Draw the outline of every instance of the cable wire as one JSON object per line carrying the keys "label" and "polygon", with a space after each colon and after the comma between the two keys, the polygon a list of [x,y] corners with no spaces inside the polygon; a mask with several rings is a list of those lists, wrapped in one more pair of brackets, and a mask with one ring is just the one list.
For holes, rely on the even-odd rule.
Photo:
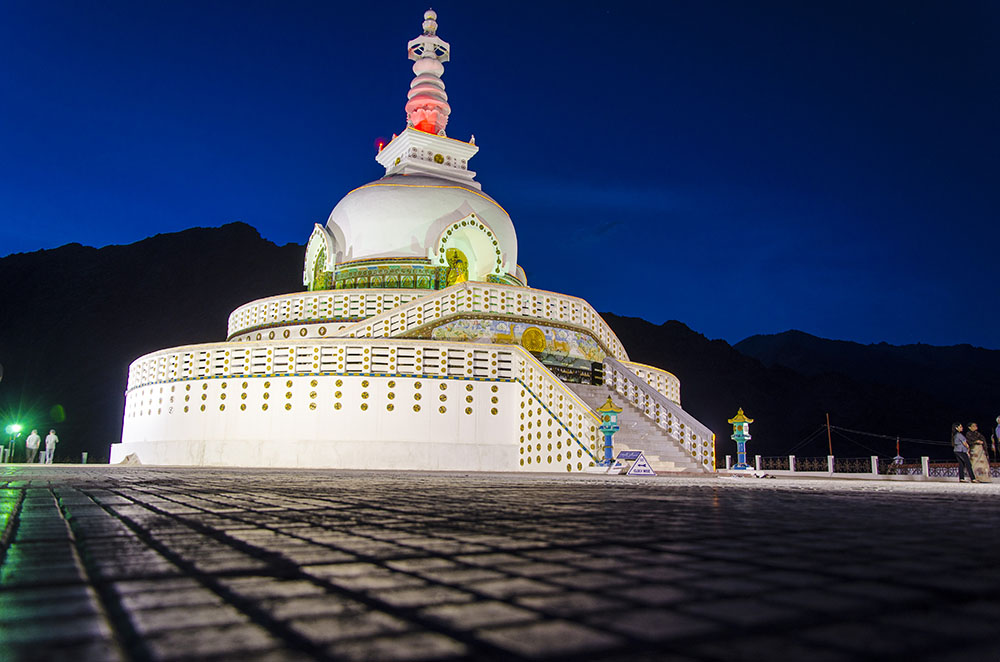
{"label": "cable wire", "polygon": [[826,427],[825,425],[821,425],[818,429],[799,442],[788,451],[789,455],[793,453],[800,448],[810,441],[824,430]]}
{"label": "cable wire", "polygon": [[856,430],[830,425],[831,429],[846,432],[890,440],[910,443],[931,445],[950,446],[951,442],[946,442],[931,440],[893,436],[870,432]]}
{"label": "cable wire", "polygon": [[838,430],[837,433],[838,436],[854,444],[863,448],[868,451],[874,455],[878,455],[879,453],[873,449],[849,437]]}

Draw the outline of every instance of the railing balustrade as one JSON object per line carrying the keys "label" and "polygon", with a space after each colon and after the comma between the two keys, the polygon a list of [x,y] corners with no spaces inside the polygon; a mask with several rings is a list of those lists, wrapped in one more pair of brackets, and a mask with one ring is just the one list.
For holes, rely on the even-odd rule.
{"label": "railing balustrade", "polygon": [[465,282],[432,293],[356,323],[330,335],[338,337],[388,337],[400,335],[435,320],[463,313],[503,315],[532,318],[581,328],[587,331],[615,358],[628,361],[628,356],[621,342],[600,315],[585,301],[576,297],[516,286],[475,282]]}
{"label": "railing balustrade", "polygon": [[643,379],[646,383],[666,397],[679,405],[681,404],[680,395],[680,382],[678,378],[668,371],[656,367],[634,362],[624,361],[622,362],[633,372]]}
{"label": "railing balustrade", "polygon": [[872,473],[872,462],[870,457],[858,458],[846,458],[834,457],[834,473]]}
{"label": "railing balustrade", "polygon": [[923,474],[922,465],[920,458],[902,458],[898,461],[894,458],[878,458],[878,471],[880,475],[916,475],[918,476]]}
{"label": "railing balustrade", "polygon": [[776,457],[762,457],[760,470],[773,470],[790,471],[789,456],[780,456]]}
{"label": "railing balustrade", "polygon": [[410,340],[402,339],[326,339],[291,343],[242,343],[235,347],[229,343],[214,343],[164,350],[137,359],[130,365],[127,390],[153,384],[188,379],[254,377],[264,375],[280,375],[299,376],[338,373],[389,373],[419,376],[452,376],[481,379],[510,379],[515,377],[514,357],[523,348],[470,343]]}
{"label": "railing balustrade", "polygon": [[[230,315],[227,337],[234,340],[278,340],[293,337],[397,337],[433,321],[453,315],[468,313],[535,319],[578,328],[589,333],[615,358],[629,360],[624,347],[608,325],[586,301],[571,296],[516,286],[491,283],[466,282],[441,290],[340,290],[300,293],[258,300],[239,307]],[[297,330],[287,327],[301,325]]]}
{"label": "railing balustrade", "polygon": [[332,322],[346,321],[354,322],[392,309],[428,294],[426,290],[387,289],[383,290],[337,290],[305,292],[282,295],[252,301],[237,308],[228,317],[227,338],[283,324]]}
{"label": "railing balustrade", "polygon": [[795,471],[800,472],[829,472],[829,467],[827,456],[819,457],[801,457],[795,456]]}
{"label": "railing balustrade", "polygon": [[[957,462],[950,460],[933,460],[926,457],[916,458],[883,458],[873,456],[866,458],[832,458],[834,473],[865,474],[884,476],[921,476],[931,478],[958,478]],[[789,456],[763,457],[756,456],[756,470],[767,471],[825,473],[829,474],[831,456],[805,458]],[[1000,479],[1000,463],[990,463],[990,476],[995,479]]]}
{"label": "railing balustrade", "polygon": [[704,468],[710,471],[715,471],[715,434],[683,409],[675,402],[655,389],[623,363],[611,357],[607,357],[604,362],[605,384],[620,394],[639,409]]}
{"label": "railing balustrade", "polygon": [[[958,465],[957,461],[941,460],[930,460],[928,475],[931,477],[945,478],[950,477],[958,478]],[[990,474],[991,478],[1000,479],[1000,463],[990,463]]]}

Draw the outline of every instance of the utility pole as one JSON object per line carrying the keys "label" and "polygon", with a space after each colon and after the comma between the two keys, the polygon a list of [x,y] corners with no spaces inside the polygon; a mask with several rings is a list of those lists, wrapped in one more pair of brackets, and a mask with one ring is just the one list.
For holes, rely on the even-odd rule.
{"label": "utility pole", "polygon": [[832,439],[830,422],[829,413],[826,413],[826,425],[827,429],[828,441],[829,455],[831,456],[833,455],[832,448]]}

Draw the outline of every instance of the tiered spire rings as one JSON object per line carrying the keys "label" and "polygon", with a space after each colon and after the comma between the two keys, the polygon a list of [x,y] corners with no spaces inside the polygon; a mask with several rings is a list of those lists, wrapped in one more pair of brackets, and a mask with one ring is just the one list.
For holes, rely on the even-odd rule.
{"label": "tiered spire rings", "polygon": [[423,34],[408,43],[408,58],[415,61],[412,69],[415,77],[411,84],[405,109],[407,114],[407,126],[432,134],[444,136],[450,110],[444,83],[441,79],[444,71],[443,63],[449,60],[450,45],[436,35],[437,25],[437,14],[432,9],[424,13]]}

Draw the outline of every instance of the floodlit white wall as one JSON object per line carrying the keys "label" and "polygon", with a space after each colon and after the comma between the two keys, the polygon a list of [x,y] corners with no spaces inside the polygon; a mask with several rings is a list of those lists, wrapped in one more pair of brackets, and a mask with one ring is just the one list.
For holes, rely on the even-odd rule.
{"label": "floodlit white wall", "polygon": [[136,360],[130,368],[122,441],[112,446],[112,464],[135,452],[144,464],[234,466],[327,467],[366,469],[582,471],[598,456],[597,417],[558,379],[521,347],[431,341],[338,339],[280,343],[219,343],[166,350]]}

